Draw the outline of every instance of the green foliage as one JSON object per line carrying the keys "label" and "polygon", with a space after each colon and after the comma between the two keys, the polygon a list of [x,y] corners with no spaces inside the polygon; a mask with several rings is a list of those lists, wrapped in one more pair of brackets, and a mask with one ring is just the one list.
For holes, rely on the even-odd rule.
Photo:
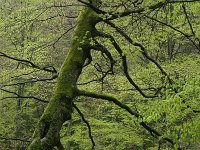
{"label": "green foliage", "polygon": [[[172,149],[168,143],[163,142],[163,138],[171,138],[179,146],[183,149],[192,150],[200,149],[200,118],[199,113],[194,113],[194,110],[199,110],[200,106],[200,61],[199,50],[194,44],[198,45],[198,38],[200,38],[199,18],[200,2],[190,3],[185,3],[186,9],[195,34],[194,36],[185,14],[183,12],[182,3],[170,4],[155,11],[151,10],[147,7],[163,0],[149,1],[145,1],[141,4],[136,3],[134,7],[132,1],[120,0],[102,0],[101,9],[108,12],[119,14],[127,11],[133,9],[145,8],[144,13],[138,14],[138,13],[125,17],[115,19],[112,22],[119,27],[136,42],[141,43],[147,50],[150,57],[157,61],[174,82],[170,86],[167,79],[156,66],[142,55],[140,48],[134,46],[125,40],[123,37],[107,24],[101,22],[96,25],[96,29],[102,32],[112,35],[123,50],[123,56],[127,55],[127,61],[130,75],[137,85],[148,95],[154,95],[156,92],[158,97],[151,99],[147,99],[141,96],[139,92],[129,83],[124,75],[120,56],[113,47],[109,39],[105,38],[97,37],[96,40],[108,49],[115,61],[114,71],[114,75],[109,74],[101,80],[103,73],[98,70],[106,72],[110,66],[108,58],[99,51],[91,50],[93,60],[91,64],[83,68],[82,72],[77,84],[78,89],[99,93],[107,93],[115,97],[121,102],[140,113],[144,117],[138,119],[128,114],[128,113],[109,102],[83,97],[78,97],[74,101],[80,109],[90,124],[92,129],[92,134],[96,144],[96,149],[137,150],[153,150],[158,149],[159,141],[153,137],[138,124],[143,121],[147,123],[162,134],[160,138],[161,145],[161,149]],[[75,19],[83,7],[78,5],[76,1],[65,2],[64,0],[56,2],[53,0],[48,1],[40,0],[6,1],[4,0],[0,2],[0,13],[1,17],[0,24],[0,51],[16,58],[25,59],[33,62],[37,65],[43,67],[49,67],[53,65],[56,69],[60,68],[68,52],[69,46],[72,40],[74,40],[74,46],[78,51],[67,56],[72,56],[77,55],[77,61],[81,58],[82,52],[84,49],[77,46],[79,42],[82,44],[86,43],[94,46],[95,42],[89,33],[87,28],[90,24],[83,26],[76,26],[75,31],[79,30],[81,31],[72,37],[73,28],[75,21],[79,22],[89,18],[87,14],[83,14],[83,18]],[[11,91],[11,93],[0,90],[0,149],[26,149],[33,132],[46,104],[40,102],[33,98],[21,98],[12,92],[20,94],[26,97],[36,97],[48,101],[51,99],[54,83],[58,80],[51,80],[51,74],[45,72],[40,70],[31,68],[28,64],[15,61],[0,56],[0,63],[1,67],[0,78],[0,83],[1,89]],[[86,125],[81,119],[78,113],[74,110],[72,118],[72,127],[69,122],[65,122],[60,132],[62,144],[66,147],[70,144],[70,149],[91,149],[91,143]],[[98,15],[104,20],[109,19],[113,16],[107,12],[105,15]],[[161,22],[153,20],[145,16],[153,17]],[[15,137],[26,141],[13,140]],[[42,83],[39,79],[49,79]],[[189,38],[185,37],[181,32],[187,34]],[[64,81],[73,81],[73,77]],[[177,88],[177,93],[173,92],[173,88]],[[73,5],[70,7],[61,7],[65,5]],[[156,88],[164,87],[158,92]],[[95,13],[94,19],[98,16]],[[176,28],[176,31],[170,27]]]}

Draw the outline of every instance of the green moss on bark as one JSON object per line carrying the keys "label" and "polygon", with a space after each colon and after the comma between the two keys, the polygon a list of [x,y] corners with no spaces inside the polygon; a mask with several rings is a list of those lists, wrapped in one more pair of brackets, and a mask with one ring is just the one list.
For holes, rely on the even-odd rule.
{"label": "green moss on bark", "polygon": [[29,150],[51,150],[52,148],[60,143],[59,133],[63,123],[67,120],[71,119],[72,107],[72,101],[75,96],[76,98],[76,83],[81,73],[84,64],[90,50],[90,39],[95,32],[95,25],[100,19],[97,14],[93,12],[90,8],[84,8],[84,9],[79,16],[77,20],[77,27],[76,25],[74,36],[70,50],[60,70],[57,82],[54,93],[39,122],[36,130],[33,137],[34,139],[32,143],[29,147]]}

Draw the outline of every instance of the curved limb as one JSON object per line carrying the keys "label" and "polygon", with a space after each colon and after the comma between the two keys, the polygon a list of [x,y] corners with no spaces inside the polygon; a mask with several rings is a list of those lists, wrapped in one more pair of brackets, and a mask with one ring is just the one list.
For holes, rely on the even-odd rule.
{"label": "curved limb", "polygon": [[115,40],[111,35],[99,32],[96,34],[99,35],[101,37],[105,37],[109,39],[110,39],[111,43],[115,49],[116,49],[120,56],[122,60],[123,70],[126,77],[130,84],[135,87],[135,88],[143,97],[148,98],[154,98],[158,96],[156,95],[146,95],[141,89],[135,82],[131,77],[129,74],[129,72],[128,68],[126,55],[124,55],[122,50],[118,44]]}
{"label": "curved limb", "polygon": [[[169,84],[172,85],[174,84],[174,82],[167,73],[161,66],[158,62],[149,56],[146,49],[139,43],[134,42],[127,34],[114,24],[113,23],[109,21],[104,21],[112,27],[116,29],[117,32],[121,35],[129,42],[133,45],[139,47],[140,47],[141,50],[143,55],[149,60],[155,64],[159,69],[162,74],[167,77]],[[188,108],[191,108],[194,113],[199,113],[200,111],[200,110],[195,110],[190,107],[192,106],[187,105]],[[177,93],[178,93],[178,90],[177,89],[173,87],[174,92]],[[112,36],[104,34],[105,35],[109,38],[109,37],[113,38]],[[184,103],[185,103],[185,100],[181,101]],[[159,90],[161,90],[160,88]]]}
{"label": "curved limb", "polygon": [[[114,104],[128,112],[130,114],[134,116],[139,119],[140,119],[144,118],[137,112],[133,110],[125,104],[124,104],[118,100],[116,98],[109,95],[103,94],[98,94],[93,92],[83,91],[77,90],[77,91],[78,96],[84,96],[93,98],[98,99],[107,100],[105,101],[113,102]],[[157,131],[144,122],[142,121],[138,123],[143,127],[154,137],[158,139],[161,138],[164,140],[168,142],[174,146],[175,146],[176,143],[171,139],[169,138],[162,138],[162,134]],[[178,149],[179,150],[181,150],[180,146]]]}
{"label": "curved limb", "polygon": [[83,121],[83,123],[84,121],[87,126],[88,130],[88,132],[89,136],[92,143],[92,150],[94,150],[95,144],[92,134],[90,124],[89,123],[85,118],[83,114],[77,106],[73,103],[72,104],[73,106],[81,117]]}

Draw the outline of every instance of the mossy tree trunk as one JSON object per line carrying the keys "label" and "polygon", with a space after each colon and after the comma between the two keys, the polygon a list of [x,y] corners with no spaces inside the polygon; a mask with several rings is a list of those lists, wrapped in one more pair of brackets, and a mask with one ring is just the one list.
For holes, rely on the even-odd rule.
{"label": "mossy tree trunk", "polygon": [[[59,149],[64,149],[60,142],[60,137],[59,133],[62,126],[64,122],[71,119],[72,107],[72,103],[73,99],[77,96],[76,93],[76,84],[86,60],[90,54],[90,39],[94,36],[95,30],[95,26],[100,20],[97,14],[89,8],[85,7],[80,14],[77,20],[77,24],[76,28],[74,32],[74,37],[68,54],[60,70],[55,90],[52,97],[43,114],[39,121],[38,125],[35,131],[33,138],[34,138],[32,142],[29,147],[29,150],[52,150],[55,146]],[[95,4],[100,0],[93,0],[93,4],[97,5]]]}

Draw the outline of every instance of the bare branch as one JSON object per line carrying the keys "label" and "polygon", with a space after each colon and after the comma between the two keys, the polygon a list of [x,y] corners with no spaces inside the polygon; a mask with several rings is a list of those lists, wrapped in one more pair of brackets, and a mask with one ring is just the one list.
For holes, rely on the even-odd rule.
{"label": "bare branch", "polygon": [[34,68],[48,72],[49,72],[56,74],[54,73],[58,74],[57,73],[56,69],[52,66],[48,67],[43,67],[43,68],[37,65],[30,61],[24,59],[20,59],[15,57],[10,56],[2,52],[0,52],[0,56],[8,58],[12,60],[13,60],[26,64],[26,65],[29,64],[28,66],[32,67],[33,68]]}
{"label": "bare branch", "polygon": [[88,7],[90,7],[92,9],[96,12],[100,14],[106,14],[108,12],[106,12],[102,10],[101,10],[90,3],[88,3],[82,0],[76,0],[80,2]]}
{"label": "bare branch", "polygon": [[11,141],[9,140],[14,141],[20,141],[30,143],[32,141],[28,140],[19,138],[14,138],[4,137],[0,137],[1,140],[6,140]]}
{"label": "bare branch", "polygon": [[70,31],[76,27],[74,26],[71,27],[66,31],[62,34],[61,35],[61,36],[56,39],[51,45],[53,45],[54,48],[55,46],[55,44],[65,35]]}
{"label": "bare branch", "polygon": [[96,13],[106,15],[107,17],[108,18],[102,20],[106,21],[104,20],[111,20],[116,19],[122,17],[129,16],[129,15],[137,13],[138,14],[146,11],[147,10],[151,10],[149,11],[155,10],[164,6],[171,3],[182,3],[186,2],[184,3],[195,2],[199,2],[200,0],[194,0],[186,1],[188,0],[178,1],[166,0],[162,2],[159,2],[155,4],[148,6],[147,6],[140,8],[131,9],[127,9],[123,12],[122,13],[120,12],[114,13],[110,12],[106,12],[96,7],[90,3],[88,3],[82,0],[76,0],[78,1],[94,10]]}
{"label": "bare branch", "polygon": [[58,15],[53,16],[43,19],[36,20],[41,22],[53,19],[59,17],[71,18],[75,19],[73,18],[77,18],[77,16],[70,16],[58,14]]}
{"label": "bare branch", "polygon": [[143,97],[148,98],[154,98],[158,96],[156,95],[154,95],[150,96],[145,94],[141,89],[133,80],[129,74],[128,68],[126,55],[122,53],[124,52],[122,50],[120,47],[113,37],[110,35],[103,33],[99,32],[98,35],[102,37],[106,37],[106,38],[110,39],[111,43],[117,51],[119,54],[122,60],[123,68],[124,73],[130,84],[136,88],[137,90]]}
{"label": "bare branch", "polygon": [[192,36],[185,33],[180,30],[179,30],[176,28],[166,23],[156,19],[157,18],[155,18],[145,15],[146,18],[153,20],[168,27],[181,34],[185,37],[199,50],[199,48],[197,44],[189,37]]}
{"label": "bare branch", "polygon": [[83,114],[77,106],[73,103],[72,104],[73,106],[81,117],[83,121],[84,123],[85,121],[86,126],[87,124],[89,136],[92,143],[92,150],[94,150],[95,144],[92,134],[90,124],[89,123],[85,118]]}
{"label": "bare branch", "polygon": [[4,87],[15,86],[16,85],[25,84],[38,82],[51,81],[57,78],[57,76],[53,76],[52,78],[45,78],[41,79],[37,78],[34,78],[29,81],[21,82],[10,84],[2,85],[1,88]]}
{"label": "bare branch", "polygon": [[34,70],[32,71],[27,73],[23,73],[19,75],[13,76],[10,78],[14,79],[24,76],[31,75],[31,74],[39,71],[40,70]]}
{"label": "bare branch", "polygon": [[170,3],[175,3],[192,2],[196,2],[200,1],[200,0],[183,1],[176,1],[166,0],[162,2],[159,2],[155,4],[148,6],[146,6],[141,8],[127,9],[123,12],[122,13],[120,12],[114,13],[110,12],[106,12],[94,6],[90,3],[84,2],[86,1],[78,0],[80,2],[84,4],[88,7],[89,7],[95,11],[96,13],[101,14],[105,14],[107,16],[106,20],[111,20],[116,19],[122,17],[128,16],[132,14],[145,12],[147,10],[151,10],[149,11],[155,10],[164,6]]}
{"label": "bare branch", "polygon": [[[137,112],[136,112],[129,107],[125,104],[122,103],[115,98],[111,96],[103,94],[99,94],[91,92],[86,91],[82,91],[78,90],[77,92],[79,96],[84,96],[93,98],[98,99],[107,100],[105,101],[113,102],[114,104],[128,112],[130,114],[136,117],[136,118],[140,119],[144,118]],[[139,124],[143,127],[154,137],[158,139],[163,135],[159,133],[159,132],[152,128],[144,122],[142,120]],[[161,138],[164,140],[168,142],[174,146],[175,146],[176,142],[175,144],[172,139],[168,138]],[[178,149],[180,150],[180,148]]]}
{"label": "bare branch", "polygon": [[100,99],[102,99],[112,102],[118,106],[119,106],[127,111],[132,115],[133,115],[138,118],[139,117],[141,116],[136,112],[135,112],[128,107],[127,105],[123,104],[119,101],[113,97],[108,95],[103,95],[91,92],[84,91],[80,91],[79,89],[78,94],[80,96],[84,96]]}
{"label": "bare branch", "polygon": [[[172,85],[174,82],[167,73],[159,64],[159,63],[149,56],[146,49],[139,43],[134,43],[132,39],[123,31],[114,24],[113,23],[109,21],[104,21],[112,27],[116,29],[117,32],[118,30],[118,34],[119,33],[128,41],[133,45],[139,47],[140,47],[141,50],[144,56],[151,61],[158,67],[162,74],[166,76],[168,80],[170,85]],[[190,107],[192,106],[187,105],[188,108],[191,108],[194,113],[198,113],[200,112],[199,110],[195,110]],[[178,90],[177,89],[173,87],[174,92],[177,93],[178,93]],[[185,103],[185,100],[181,101],[184,103]],[[158,93],[159,91],[161,89],[158,89]]]}
{"label": "bare branch", "polygon": [[[94,64],[95,69],[102,74],[102,77],[86,82],[82,83],[78,83],[77,85],[84,85],[94,82],[103,82],[104,78],[109,74],[114,74],[113,69],[114,64],[115,62],[110,52],[102,45],[95,40],[96,45],[92,46],[91,45],[91,49],[97,50],[100,51],[106,55],[110,62],[110,67],[107,71],[103,71],[100,65],[97,63]],[[85,65],[83,66],[89,65],[92,60],[92,58],[90,58],[89,62]]]}
{"label": "bare branch", "polygon": [[41,102],[46,103],[48,103],[48,101],[43,100],[39,98],[32,96],[23,96],[15,92],[4,89],[0,89],[1,90],[8,93],[16,95],[16,97],[5,97],[0,100],[3,100],[9,98],[17,98],[30,99],[34,99]]}
{"label": "bare branch", "polygon": [[183,4],[182,7],[184,11],[184,13],[188,22],[190,29],[195,38],[195,40],[199,41],[198,42],[198,46],[197,44],[196,48],[197,46],[200,53],[200,39],[198,37],[197,38],[195,33],[193,27],[191,23],[186,9],[185,4]]}
{"label": "bare branch", "polygon": [[109,21],[105,21],[105,22],[115,29],[116,29],[117,32],[121,34],[119,35],[121,35],[129,42],[134,46],[135,46],[140,48],[142,53],[145,57],[156,65],[159,69],[162,74],[167,77],[168,80],[171,85],[173,84],[173,80],[171,79],[167,73],[161,66],[158,62],[149,56],[146,49],[145,50],[144,46],[139,43],[134,42],[127,34],[113,23]]}
{"label": "bare branch", "polygon": [[60,8],[73,7],[83,6],[85,5],[75,4],[71,4],[61,5],[53,4],[55,5],[51,5],[44,8]]}
{"label": "bare branch", "polygon": [[114,64],[115,62],[112,56],[112,55],[105,46],[102,45],[95,40],[95,43],[96,45],[92,47],[93,49],[98,50],[105,54],[110,61],[110,68],[107,72],[109,75],[109,73],[114,74],[113,69]]}
{"label": "bare branch", "polygon": [[195,37],[195,32],[194,31],[191,23],[186,9],[185,4],[183,4],[182,7],[187,20],[191,30],[192,33]]}
{"label": "bare branch", "polygon": [[105,20],[112,20],[118,18],[127,16],[131,14],[137,13],[141,13],[144,12],[147,8],[151,10],[154,10],[158,8],[162,7],[168,3],[167,1],[163,2],[159,2],[153,5],[144,7],[143,8],[139,8],[130,10],[128,9],[121,13],[117,12],[117,13],[106,12],[94,6],[90,3],[85,2],[81,0],[77,0],[80,2],[84,4],[94,10],[96,13],[101,14],[105,14],[109,17]]}

